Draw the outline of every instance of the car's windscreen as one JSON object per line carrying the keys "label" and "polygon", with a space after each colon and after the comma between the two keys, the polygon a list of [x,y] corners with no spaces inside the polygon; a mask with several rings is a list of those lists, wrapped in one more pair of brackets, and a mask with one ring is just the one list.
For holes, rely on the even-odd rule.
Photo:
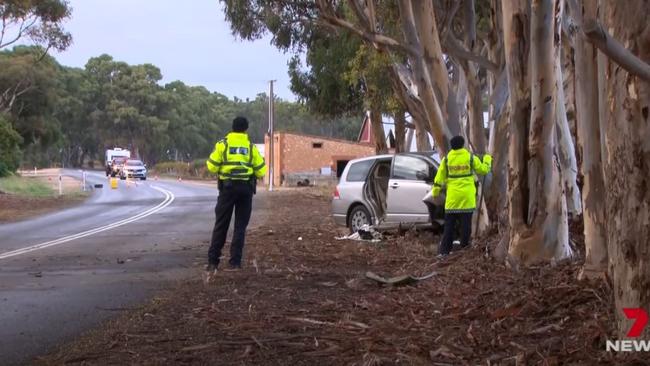
{"label": "car's windscreen", "polygon": [[369,171],[373,164],[375,160],[364,160],[358,162],[352,163],[349,169],[346,179],[348,181],[365,181]]}
{"label": "car's windscreen", "polygon": [[129,166],[139,166],[143,165],[141,161],[137,160],[129,160],[126,165]]}

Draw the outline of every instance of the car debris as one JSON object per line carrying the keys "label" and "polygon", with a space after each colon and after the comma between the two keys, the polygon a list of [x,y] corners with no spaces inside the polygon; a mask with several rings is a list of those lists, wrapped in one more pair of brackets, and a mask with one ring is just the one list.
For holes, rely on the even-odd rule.
{"label": "car debris", "polygon": [[346,236],[334,238],[337,240],[354,240],[361,241],[380,242],[383,238],[382,234],[373,227],[369,225],[362,225],[356,232]]}

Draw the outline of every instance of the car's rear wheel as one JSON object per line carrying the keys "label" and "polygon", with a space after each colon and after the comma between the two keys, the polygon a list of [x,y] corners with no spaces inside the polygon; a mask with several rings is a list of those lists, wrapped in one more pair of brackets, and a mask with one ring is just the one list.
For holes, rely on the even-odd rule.
{"label": "car's rear wheel", "polygon": [[139,178],[142,180],[146,180],[148,178],[144,177]]}
{"label": "car's rear wheel", "polygon": [[348,226],[350,229],[351,233],[355,233],[364,225],[370,225],[372,224],[370,212],[362,205],[356,205],[351,211],[348,218]]}

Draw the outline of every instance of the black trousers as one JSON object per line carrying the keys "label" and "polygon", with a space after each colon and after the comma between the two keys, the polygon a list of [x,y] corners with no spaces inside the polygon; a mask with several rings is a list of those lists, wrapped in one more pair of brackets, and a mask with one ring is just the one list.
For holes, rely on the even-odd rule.
{"label": "black trousers", "polygon": [[212,235],[211,243],[208,254],[209,263],[218,266],[222,250],[225,244],[232,215],[234,209],[235,215],[235,220],[233,236],[230,249],[230,265],[237,266],[241,265],[245,240],[246,229],[250,219],[252,210],[253,187],[249,181],[224,181],[220,186],[218,201],[215,208],[215,213],[216,219]]}
{"label": "black trousers", "polygon": [[449,254],[452,249],[456,223],[460,220],[461,243],[461,247],[470,246],[472,218],[472,212],[464,212],[462,213],[445,213],[445,223],[443,237],[439,250],[439,254]]}

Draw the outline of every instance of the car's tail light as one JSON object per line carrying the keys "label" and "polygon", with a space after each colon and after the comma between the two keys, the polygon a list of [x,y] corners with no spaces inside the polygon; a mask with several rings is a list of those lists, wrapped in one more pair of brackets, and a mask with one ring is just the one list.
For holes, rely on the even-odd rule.
{"label": "car's tail light", "polygon": [[335,187],[333,194],[333,199],[340,199],[340,194],[338,189],[338,185],[337,187]]}

